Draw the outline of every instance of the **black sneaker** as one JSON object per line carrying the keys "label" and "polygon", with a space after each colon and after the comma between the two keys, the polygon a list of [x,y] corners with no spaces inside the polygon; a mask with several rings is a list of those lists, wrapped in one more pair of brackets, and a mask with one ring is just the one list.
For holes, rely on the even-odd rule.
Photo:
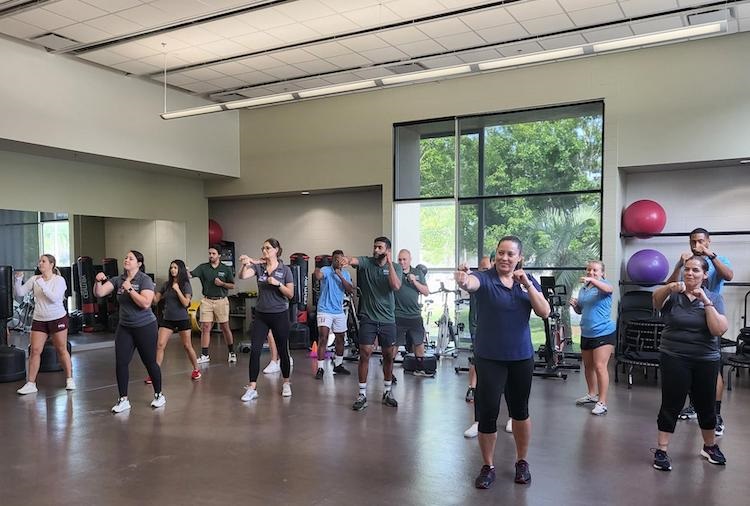
{"label": "black sneaker", "polygon": [[392,393],[389,389],[389,391],[383,393],[382,402],[383,404],[390,407],[398,407],[398,403],[394,397]]}
{"label": "black sneaker", "polygon": [[526,484],[530,483],[531,479],[531,475],[529,469],[529,465],[527,461],[522,459],[515,463],[515,477],[514,482],[520,484]]}
{"label": "black sneaker", "polygon": [[475,394],[475,388],[471,387],[470,386],[467,390],[465,397],[465,402],[470,403],[474,402]]}
{"label": "black sneaker", "polygon": [[397,383],[397,379],[395,375],[396,374],[392,374],[392,385],[396,385]]}
{"label": "black sneaker", "polygon": [[679,419],[684,420],[693,419],[697,418],[697,413],[696,413],[693,405],[691,404],[690,404],[682,410],[680,412],[678,416]]}
{"label": "black sneaker", "polygon": [[334,374],[349,375],[351,374],[342,364],[339,365],[334,367],[333,370]]}
{"label": "black sneaker", "polygon": [[365,395],[361,394],[359,394],[352,407],[352,409],[356,411],[360,411],[364,410],[367,406],[367,399]]}
{"label": "black sneaker", "polygon": [[492,485],[496,478],[496,474],[494,466],[484,465],[481,469],[479,474],[475,480],[475,487],[479,489],[489,489]]}
{"label": "black sneaker", "polygon": [[700,454],[707,459],[709,463],[717,465],[726,465],[726,459],[722,452],[717,444],[712,445],[714,446],[708,446],[704,445],[702,450],[701,450]]}
{"label": "black sneaker", "polygon": [[671,460],[668,455],[666,451],[659,449],[651,449],[654,453],[654,458],[653,467],[658,470],[665,471],[671,471],[672,467],[671,464]]}
{"label": "black sneaker", "polygon": [[717,417],[715,429],[715,436],[723,436],[725,428],[725,427],[722,416],[721,415],[717,415]]}
{"label": "black sneaker", "polygon": [[315,375],[315,379],[320,380],[322,380],[324,376],[324,369],[322,368],[318,368]]}

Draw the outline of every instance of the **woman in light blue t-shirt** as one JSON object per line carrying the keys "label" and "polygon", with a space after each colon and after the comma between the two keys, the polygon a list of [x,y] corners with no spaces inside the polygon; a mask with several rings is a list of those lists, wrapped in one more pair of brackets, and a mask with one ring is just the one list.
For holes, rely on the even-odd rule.
{"label": "woman in light blue t-shirt", "polygon": [[587,263],[586,275],[580,279],[583,284],[577,298],[570,299],[570,304],[576,313],[581,314],[581,352],[588,391],[586,395],[576,400],[576,405],[594,404],[591,414],[604,416],[607,412],[607,395],[609,380],[607,365],[616,343],[616,324],[610,318],[613,287],[604,277],[604,264],[598,260],[592,260]]}

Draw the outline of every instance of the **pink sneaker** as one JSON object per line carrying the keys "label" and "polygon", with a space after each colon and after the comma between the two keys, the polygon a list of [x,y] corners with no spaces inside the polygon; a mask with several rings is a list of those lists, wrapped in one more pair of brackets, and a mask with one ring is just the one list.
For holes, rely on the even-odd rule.
{"label": "pink sneaker", "polygon": [[150,376],[147,376],[145,380],[144,381],[145,384],[152,384],[152,380]]}
{"label": "pink sneaker", "polygon": [[193,370],[191,374],[191,379],[193,380],[197,380],[201,378],[202,376],[201,371],[197,369],[195,370]]}

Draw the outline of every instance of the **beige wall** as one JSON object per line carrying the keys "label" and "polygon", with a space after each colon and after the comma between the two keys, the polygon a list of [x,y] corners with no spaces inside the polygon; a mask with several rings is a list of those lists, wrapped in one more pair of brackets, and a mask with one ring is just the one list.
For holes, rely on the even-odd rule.
{"label": "beige wall", "polygon": [[[377,191],[360,191],[330,194],[288,197],[219,200],[209,202],[210,216],[222,226],[225,240],[234,241],[237,255],[246,254],[256,258],[260,256],[260,249],[264,240],[270,237],[276,238],[282,244],[284,261],[288,261],[289,255],[295,252],[305,253],[313,257],[320,254],[328,254],[335,249],[342,249],[347,255],[369,255],[372,251],[372,240],[381,233],[381,193]],[[239,283],[239,291],[255,289],[255,281],[248,281]],[[310,270],[315,265],[311,261]]]}
{"label": "beige wall", "polygon": [[73,215],[69,221],[72,253],[71,262],[81,256],[88,256],[92,258],[96,264],[100,263],[101,259],[107,256],[105,246],[105,227],[104,218],[100,217]]}
{"label": "beige wall", "polygon": [[382,231],[392,233],[392,123],[456,115],[500,111],[596,99],[605,100],[604,225],[604,261],[611,264],[620,257],[619,218],[623,202],[619,166],[743,157],[750,155],[750,94],[747,87],[750,82],[750,33],[525,68],[439,82],[246,111],[241,114],[241,179],[205,183],[208,197],[248,195],[322,188],[383,184],[383,206]]}

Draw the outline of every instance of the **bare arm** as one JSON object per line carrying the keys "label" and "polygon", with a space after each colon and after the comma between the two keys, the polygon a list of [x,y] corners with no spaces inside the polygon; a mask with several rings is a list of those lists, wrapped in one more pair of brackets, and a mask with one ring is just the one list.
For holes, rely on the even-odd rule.
{"label": "bare arm", "polygon": [[722,336],[728,329],[728,322],[725,316],[718,312],[713,303],[706,294],[703,289],[697,288],[691,294],[703,302],[707,326],[712,336]]}
{"label": "bare arm", "polygon": [[[173,284],[173,289],[177,295],[180,302],[183,306],[187,308],[190,304],[191,300],[191,294],[184,294],[178,284],[178,283]],[[156,293],[155,296],[156,297],[160,294]],[[155,300],[158,302],[158,299]]]}
{"label": "bare arm", "polygon": [[345,257],[348,264],[348,265],[355,266],[355,267],[359,265],[359,261],[357,257]]}
{"label": "bare arm", "polygon": [[721,278],[725,281],[731,281],[733,278],[733,272],[731,268],[722,262],[716,255],[713,259],[706,259],[710,262],[712,262],[717,272]]}
{"label": "bare arm", "polygon": [[130,296],[134,303],[139,307],[143,309],[149,308],[152,304],[154,297],[154,290],[142,290],[140,293],[133,289],[127,292]]}
{"label": "bare arm", "polygon": [[99,273],[96,275],[95,282],[93,288],[94,295],[99,298],[106,297],[114,291],[114,286],[111,282],[107,280],[105,273]]}
{"label": "bare arm", "polygon": [[238,275],[239,279],[248,279],[255,276],[256,274],[252,266],[262,263],[246,255],[242,255],[238,258],[242,266]]}
{"label": "bare arm", "polygon": [[613,293],[613,287],[609,284],[601,280],[595,278],[589,277],[585,277],[581,279],[584,282],[589,283],[596,287],[599,291],[609,294]]}
{"label": "bare arm", "polygon": [[670,294],[684,292],[684,283],[677,281],[658,287],[653,293],[652,300],[654,309],[660,310],[663,306]]}
{"label": "bare arm", "polygon": [[388,277],[388,281],[390,286],[393,291],[398,291],[401,286],[401,280],[396,271],[393,264],[389,258],[388,265],[389,272]]}
{"label": "bare arm", "polygon": [[313,274],[315,279],[318,281],[322,280],[323,278],[323,274],[320,267],[315,267]]}
{"label": "bare arm", "polygon": [[461,270],[454,272],[454,278],[460,288],[470,293],[476,292],[480,287],[480,283],[479,279],[475,276],[470,276],[466,271]]}
{"label": "bare arm", "polygon": [[407,278],[414,286],[421,295],[429,295],[429,289],[426,284],[422,284],[418,279],[416,275],[410,273]]}
{"label": "bare arm", "polygon": [[342,271],[339,269],[333,271],[338,276],[342,283],[344,289],[347,294],[351,294],[354,292],[354,288],[352,284],[344,277]]}
{"label": "bare arm", "polygon": [[690,258],[694,254],[691,252],[684,252],[681,256],[674,268],[672,273],[666,281],[668,283],[676,282],[680,280],[679,279],[680,272],[685,261]]}

